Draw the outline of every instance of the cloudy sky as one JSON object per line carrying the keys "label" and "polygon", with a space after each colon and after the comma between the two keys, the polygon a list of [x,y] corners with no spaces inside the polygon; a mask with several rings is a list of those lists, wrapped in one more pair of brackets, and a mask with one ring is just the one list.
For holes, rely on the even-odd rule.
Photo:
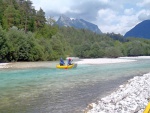
{"label": "cloudy sky", "polygon": [[83,19],[90,22],[95,24],[98,25],[98,26],[103,33],[111,32],[118,33],[122,34],[123,35],[137,24],[142,21],[148,19],[150,19],[150,0],[31,0],[33,3],[33,7],[34,5],[37,10],[41,7],[44,11],[45,12],[47,17],[53,17],[57,20],[59,16],[63,14],[69,17],[74,18]]}

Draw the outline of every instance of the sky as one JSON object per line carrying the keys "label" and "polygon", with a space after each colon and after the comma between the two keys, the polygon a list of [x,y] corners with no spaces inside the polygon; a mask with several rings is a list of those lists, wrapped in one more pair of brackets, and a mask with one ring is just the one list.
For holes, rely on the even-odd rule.
{"label": "sky", "polygon": [[31,0],[36,10],[38,10],[41,8],[44,10],[46,18],[47,17],[53,17],[56,21],[61,15],[65,15],[68,17],[72,18],[83,19],[94,24],[96,24],[103,33],[113,33],[125,35],[124,34],[131,29],[136,25],[141,22],[145,20],[150,19],[150,0]]}

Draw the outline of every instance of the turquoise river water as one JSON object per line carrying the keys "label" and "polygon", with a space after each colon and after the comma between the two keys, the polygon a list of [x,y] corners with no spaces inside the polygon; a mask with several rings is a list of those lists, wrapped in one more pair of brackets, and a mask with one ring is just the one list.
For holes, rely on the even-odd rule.
{"label": "turquoise river water", "polygon": [[0,113],[82,113],[82,110],[86,108],[89,103],[94,102],[102,97],[106,96],[118,88],[119,85],[126,83],[128,79],[132,78],[134,76],[139,76],[144,74],[150,72],[150,60],[139,60],[135,62],[122,63],[112,64],[86,65],[82,64],[78,64],[77,68],[71,69],[55,69],[56,62],[49,62],[52,66],[33,68],[25,68],[27,69],[20,68],[0,69]]}

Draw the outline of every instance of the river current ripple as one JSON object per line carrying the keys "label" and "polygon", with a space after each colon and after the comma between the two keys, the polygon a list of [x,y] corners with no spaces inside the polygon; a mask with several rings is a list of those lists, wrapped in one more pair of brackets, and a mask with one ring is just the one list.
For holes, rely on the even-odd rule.
{"label": "river current ripple", "polygon": [[118,86],[127,82],[127,80],[135,76],[139,76],[150,71],[150,60],[139,60],[135,62],[122,63],[112,64],[88,65],[78,65],[76,69],[61,70],[55,68],[56,63],[52,63],[52,65],[39,68],[17,69],[1,69],[0,78],[0,113],[58,113],[82,113],[89,103],[94,102],[102,97],[106,96],[118,88]]}

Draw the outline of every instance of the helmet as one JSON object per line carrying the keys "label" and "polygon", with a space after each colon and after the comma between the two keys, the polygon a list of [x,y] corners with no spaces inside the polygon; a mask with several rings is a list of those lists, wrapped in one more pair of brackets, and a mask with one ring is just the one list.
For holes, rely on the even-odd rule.
{"label": "helmet", "polygon": [[69,58],[69,62],[71,59],[72,58]]}

